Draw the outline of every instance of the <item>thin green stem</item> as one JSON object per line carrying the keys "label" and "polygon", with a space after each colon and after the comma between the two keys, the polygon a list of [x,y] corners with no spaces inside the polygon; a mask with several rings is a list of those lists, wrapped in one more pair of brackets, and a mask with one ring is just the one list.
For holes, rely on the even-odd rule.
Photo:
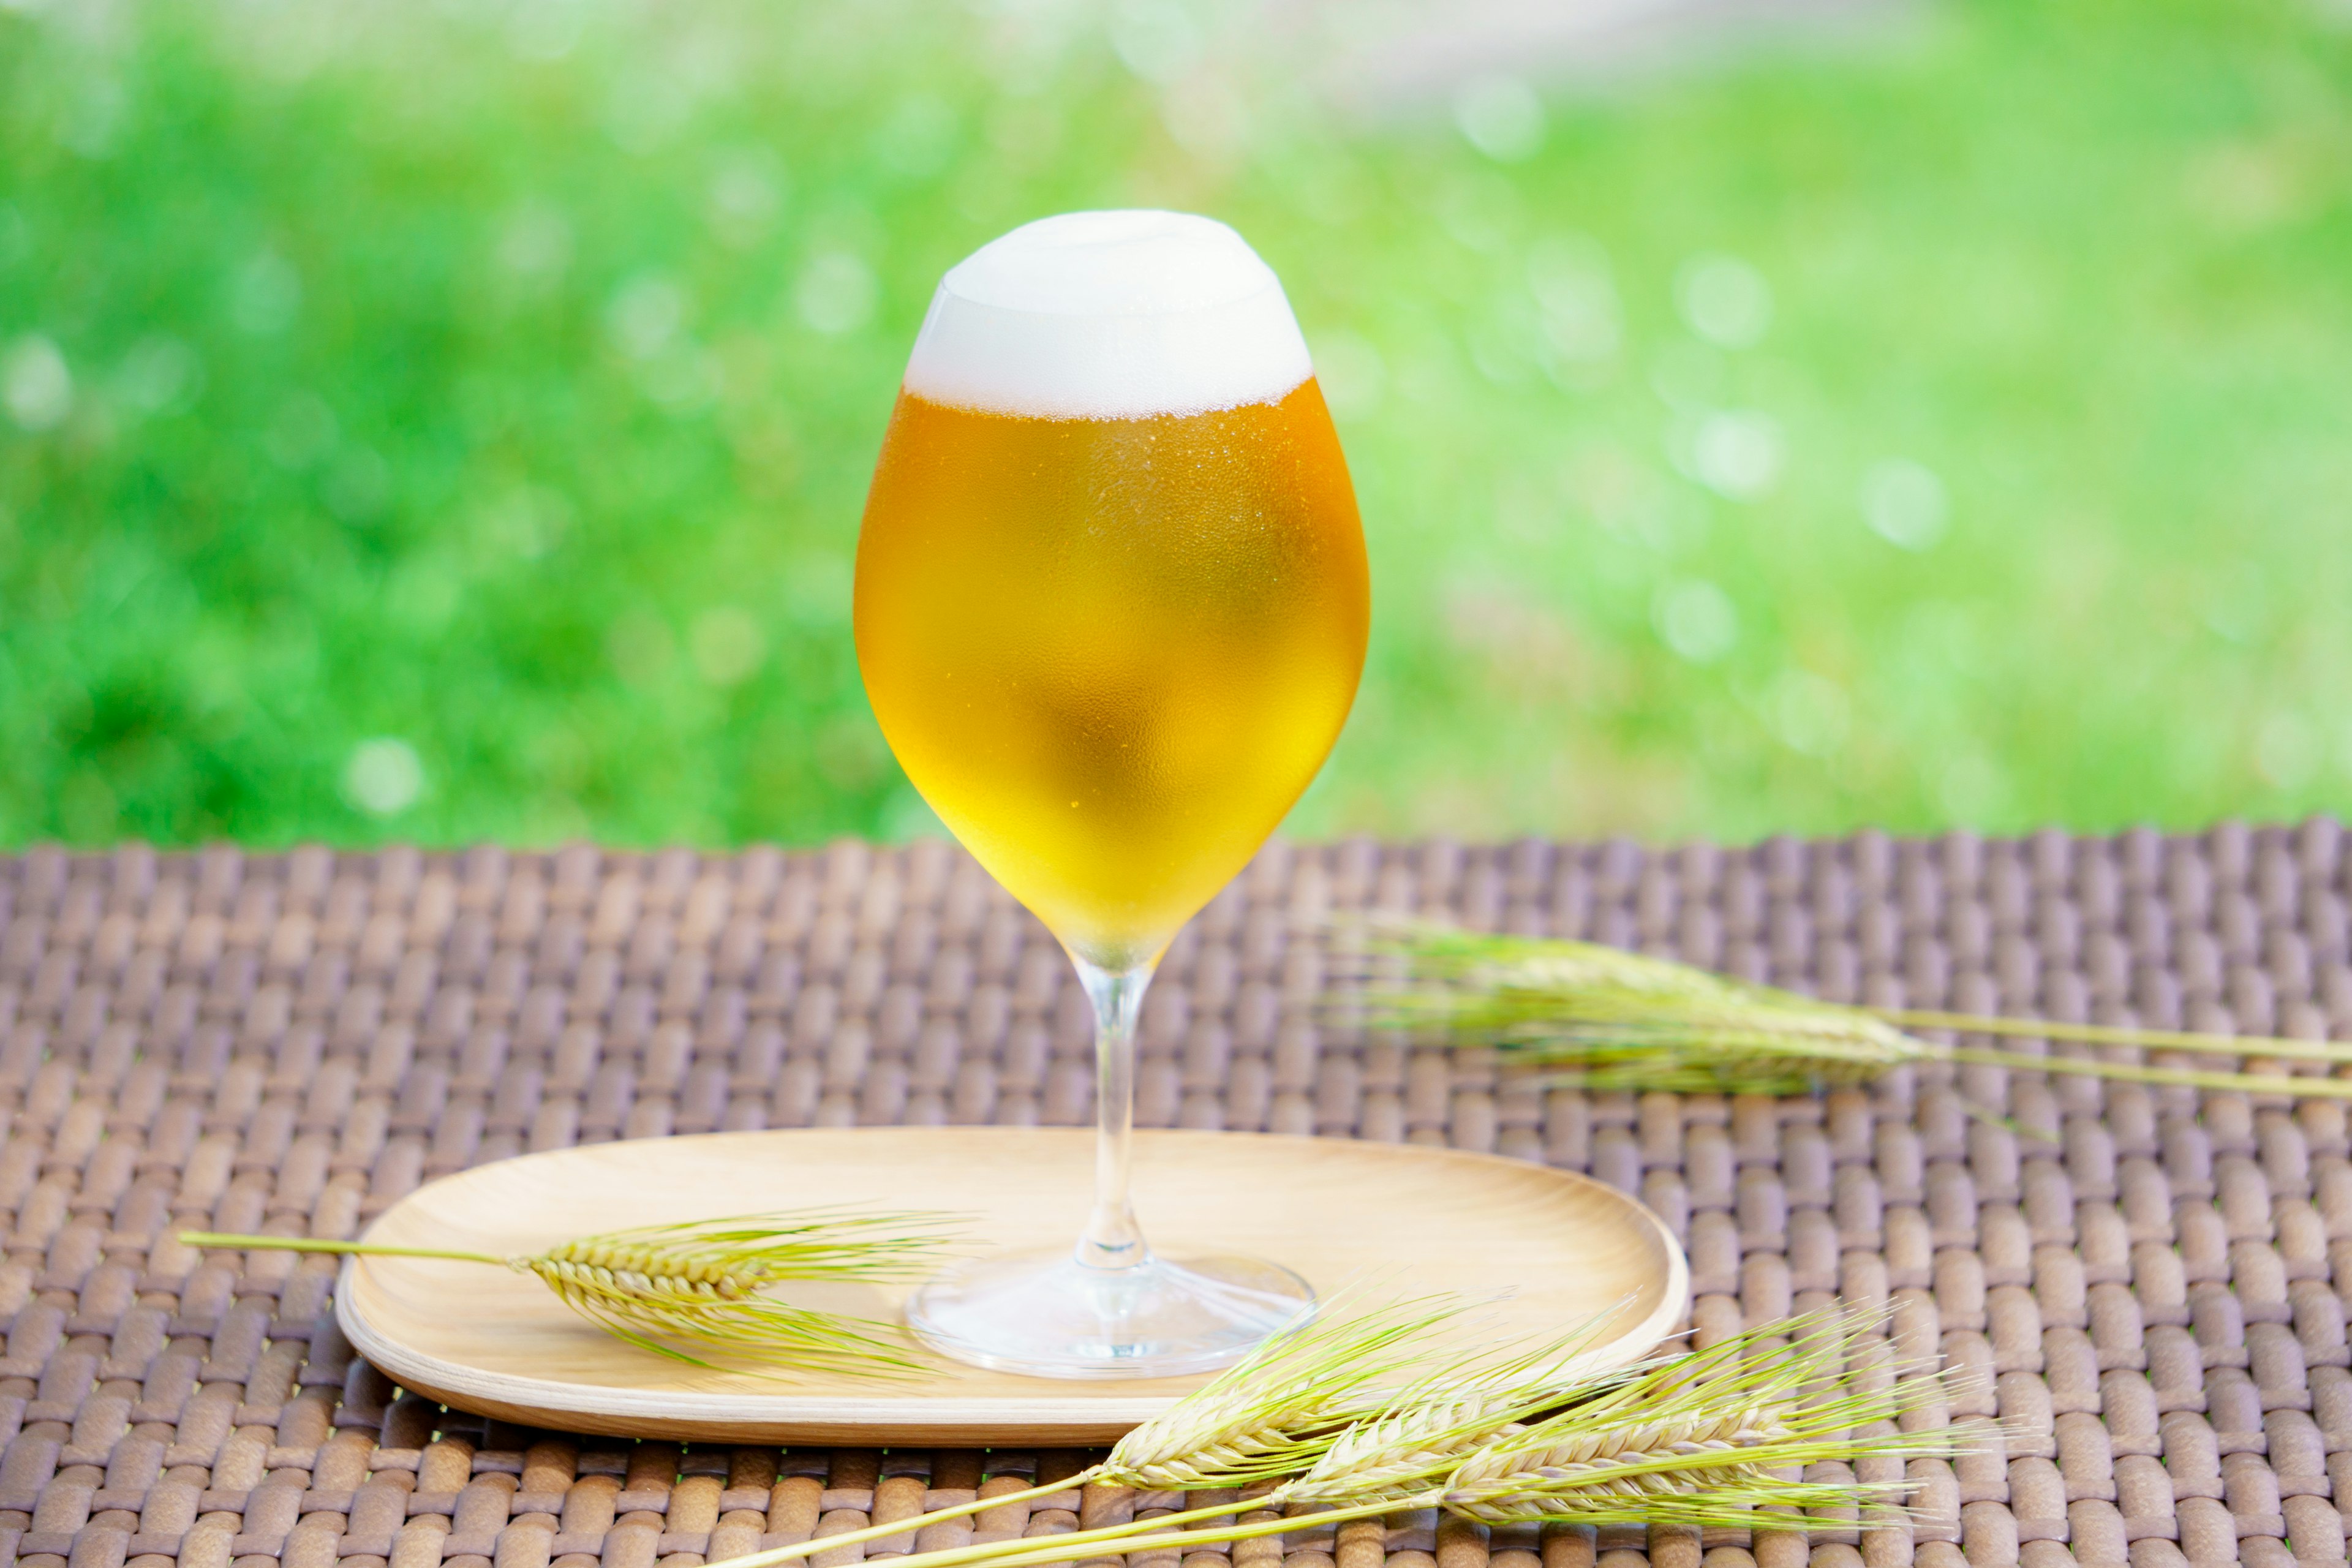
{"label": "thin green stem", "polygon": [[1946,1048],[1938,1054],[1950,1061],[2021,1070],[2089,1076],[2138,1083],[2294,1097],[2352,1100],[2352,1079],[2310,1077],[2287,1077],[2112,1063],[2077,1058],[2049,1058],[2015,1052],[1958,1047]]}
{"label": "thin green stem", "polygon": [[[1077,1549],[1117,1541],[1121,1553],[1209,1545],[1298,1531],[1414,1508],[1434,1506],[1444,1494],[1433,1489],[1414,1498],[1394,1499],[1316,1513],[1228,1526],[1213,1530],[1150,1533],[1190,1520],[1228,1516],[1276,1504],[1273,1496],[1249,1499],[1098,1530],[988,1542],[892,1559],[889,1568],[955,1568],[963,1563],[987,1562],[993,1568],[1015,1568],[1075,1560],[1086,1554]],[[772,1552],[725,1560],[711,1568],[757,1568],[778,1560]],[[845,1534],[802,1544],[812,1550],[822,1550],[848,1539]],[[893,1532],[908,1528],[903,1521]]]}
{"label": "thin green stem", "polygon": [[2042,1038],[2228,1055],[2352,1063],[2352,1042],[2297,1040],[2273,1037],[2250,1037],[2058,1022],[2011,1016],[1885,1007],[1865,1007],[1859,1009],[1883,1020],[1907,1028],[1937,1028],[1969,1033]]}
{"label": "thin green stem", "polygon": [[483,1263],[505,1267],[509,1259],[499,1256],[469,1251],[404,1247],[383,1244],[310,1238],[204,1232],[181,1232],[177,1237],[183,1244],[208,1249],[280,1250],[308,1253],[434,1258]]}
{"label": "thin green stem", "polygon": [[1085,1484],[1099,1473],[1099,1468],[1055,1482],[992,1496],[980,1496],[971,1502],[952,1505],[913,1517],[789,1544],[723,1561],[731,1568],[764,1568],[806,1557],[819,1552],[921,1530],[932,1524],[1051,1495]]}

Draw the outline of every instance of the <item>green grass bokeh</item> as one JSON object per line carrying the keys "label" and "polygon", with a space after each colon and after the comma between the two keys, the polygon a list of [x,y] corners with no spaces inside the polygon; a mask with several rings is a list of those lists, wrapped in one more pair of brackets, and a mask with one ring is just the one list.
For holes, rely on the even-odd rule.
{"label": "green grass bokeh", "polygon": [[[940,270],[1015,223],[1081,205],[1175,205],[1233,221],[1283,274],[1340,415],[1374,558],[1376,636],[1358,713],[1292,831],[1682,835],[2202,821],[2340,807],[2351,795],[2352,33],[2315,5],[2178,0],[1948,4],[1879,38],[1549,99],[1538,148],[1498,161],[1439,110],[1372,122],[1339,118],[1272,66],[1145,80],[1083,8],[892,5],[402,8],[131,5],[89,21],[0,10],[0,840],[688,842],[919,832],[927,822],[865,709],[846,623],[858,506],[905,352]],[[379,816],[353,799],[354,755],[388,739],[422,763],[414,804]]]}

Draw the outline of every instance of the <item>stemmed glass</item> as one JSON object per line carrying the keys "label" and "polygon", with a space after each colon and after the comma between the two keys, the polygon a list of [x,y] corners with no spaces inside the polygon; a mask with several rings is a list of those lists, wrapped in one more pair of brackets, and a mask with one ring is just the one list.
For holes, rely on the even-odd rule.
{"label": "stemmed glass", "polygon": [[1069,952],[1096,1016],[1098,1127],[1095,1206],[1075,1250],[991,1257],[950,1268],[909,1300],[909,1326],[944,1353],[994,1368],[1061,1377],[1158,1377],[1227,1364],[1314,1299],[1303,1280],[1270,1261],[1157,1258],[1139,1229],[1129,1194],[1136,1018],[1156,963],[1178,929],[1247,862],[1314,776],[1342,726],[1360,676],[1369,621],[1369,576],[1352,486],[1303,340],[1276,276],[1234,231],[1198,216],[1127,210],[1071,214],[1024,226],[985,247],[945,275],[914,347],[865,509],[856,567],[855,625],[860,668],[881,728],[914,785],[979,861],[1049,927]]}

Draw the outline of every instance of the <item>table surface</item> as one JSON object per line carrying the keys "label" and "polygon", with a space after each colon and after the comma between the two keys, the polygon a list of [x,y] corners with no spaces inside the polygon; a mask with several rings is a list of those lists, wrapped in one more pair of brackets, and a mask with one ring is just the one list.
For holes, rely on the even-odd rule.
{"label": "table surface", "polygon": [[[425,1179],[521,1151],[730,1127],[1087,1121],[1092,1080],[1085,1005],[1060,952],[959,849],[930,844],[719,856],[558,851],[27,854],[0,860],[0,1206],[9,1221],[0,1279],[0,1545],[27,1568],[675,1568],[919,1510],[926,1497],[1074,1474],[1084,1453],[698,1447],[520,1430],[398,1394],[335,1331],[328,1259],[195,1256],[170,1237],[184,1226],[344,1237]],[[1145,1010],[1138,1117],[1146,1124],[1449,1143],[1578,1169],[1643,1197],[1686,1241],[1700,1340],[1843,1296],[1889,1300],[1895,1350],[1941,1352],[1985,1373],[1951,1418],[2008,1433],[1957,1464],[1915,1460],[1917,1520],[1822,1519],[1803,1534],[1482,1530],[1419,1514],[1193,1554],[1196,1568],[1631,1568],[1634,1564],[2341,1563],[2352,1484],[2352,1175],[2344,1109],[1974,1068],[1918,1068],[1818,1099],[1592,1095],[1543,1086],[1481,1054],[1411,1048],[1318,1026],[1321,915],[1369,908],[1623,943],[1847,999],[2188,1026],[2352,1036],[2345,836],[2318,822],[2170,837],[1853,840],[1646,852],[1631,845],[1275,845],[1179,939]],[[1092,1488],[981,1515],[980,1531],[1046,1533],[1180,1500]]]}

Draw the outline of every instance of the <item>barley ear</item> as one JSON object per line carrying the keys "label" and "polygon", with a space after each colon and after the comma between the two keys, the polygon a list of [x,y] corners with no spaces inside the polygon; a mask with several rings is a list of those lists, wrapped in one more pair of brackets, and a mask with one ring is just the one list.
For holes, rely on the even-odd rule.
{"label": "barley ear", "polygon": [[1427,1337],[1470,1309],[1458,1298],[1431,1296],[1354,1310],[1354,1296],[1344,1294],[1270,1337],[1244,1360],[1124,1436],[1100,1468],[1107,1479],[1155,1490],[1239,1487],[1282,1479],[1314,1462],[1341,1429],[1379,1403],[1364,1392],[1423,1354]]}

